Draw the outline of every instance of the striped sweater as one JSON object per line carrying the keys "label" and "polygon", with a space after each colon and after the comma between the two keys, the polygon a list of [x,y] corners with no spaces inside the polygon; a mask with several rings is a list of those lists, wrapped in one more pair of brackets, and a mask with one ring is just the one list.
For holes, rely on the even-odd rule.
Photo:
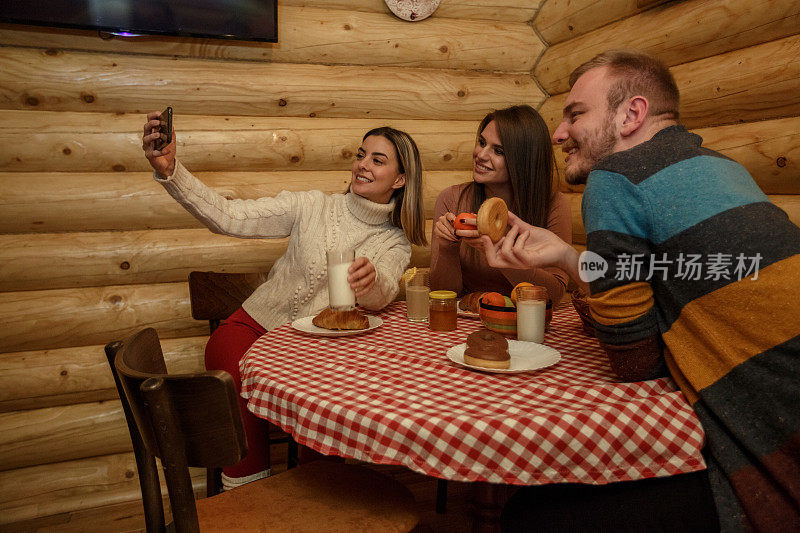
{"label": "striped sweater", "polygon": [[582,206],[588,250],[601,256],[609,265],[604,275],[591,283],[590,307],[599,338],[616,373],[625,380],[642,380],[668,370],[702,421],[707,437],[706,449],[711,482],[723,531],[754,529],[762,531],[800,530],[800,277],[800,230],[781,209],[772,204],[741,165],[722,155],[702,147],[702,139],[679,125],[659,131],[650,141],[602,159],[589,176]]}

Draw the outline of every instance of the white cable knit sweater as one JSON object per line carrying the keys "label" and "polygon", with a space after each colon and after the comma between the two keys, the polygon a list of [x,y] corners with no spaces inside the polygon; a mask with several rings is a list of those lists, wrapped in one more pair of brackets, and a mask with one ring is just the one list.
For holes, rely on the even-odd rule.
{"label": "white cable knit sweater", "polygon": [[243,309],[268,330],[295,319],[315,314],[328,306],[326,252],[333,249],[355,248],[356,257],[365,256],[376,268],[376,283],[371,291],[357,300],[359,304],[369,309],[380,309],[392,301],[398,291],[398,283],[410,261],[411,249],[402,229],[392,226],[389,218],[395,203],[378,204],[352,193],[327,195],[319,191],[294,192],[284,191],[273,197],[228,200],[205,185],[176,161],[175,173],[167,179],[155,179],[195,217],[216,233],[245,238],[275,238],[290,237],[286,253],[276,261],[265,282],[243,304]]}

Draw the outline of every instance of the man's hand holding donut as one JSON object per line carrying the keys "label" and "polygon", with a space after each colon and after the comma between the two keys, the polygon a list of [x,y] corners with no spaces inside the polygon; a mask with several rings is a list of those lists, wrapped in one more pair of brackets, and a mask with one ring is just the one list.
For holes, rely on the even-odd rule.
{"label": "man's hand holding donut", "polygon": [[492,243],[491,239],[485,235],[481,237],[484,244],[484,251],[488,264],[495,268],[524,269],[554,267],[562,269],[588,294],[589,290],[588,283],[581,280],[578,270],[579,253],[574,248],[549,230],[528,224],[509,211],[509,223],[512,227],[505,236],[496,243]]}
{"label": "man's hand holding donut", "polygon": [[481,237],[484,243],[487,261],[491,267],[500,268],[527,269],[560,265],[567,248],[574,250],[570,245],[548,230],[528,224],[509,211],[509,221],[511,228],[506,235],[496,243],[492,243],[491,239],[485,235]]}

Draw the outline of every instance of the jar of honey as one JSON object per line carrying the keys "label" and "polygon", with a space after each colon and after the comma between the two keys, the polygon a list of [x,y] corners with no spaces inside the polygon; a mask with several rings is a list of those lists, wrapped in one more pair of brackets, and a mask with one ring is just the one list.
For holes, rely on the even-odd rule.
{"label": "jar of honey", "polygon": [[452,331],[456,329],[457,316],[456,301],[457,294],[453,291],[439,290],[429,292],[429,328],[433,331]]}

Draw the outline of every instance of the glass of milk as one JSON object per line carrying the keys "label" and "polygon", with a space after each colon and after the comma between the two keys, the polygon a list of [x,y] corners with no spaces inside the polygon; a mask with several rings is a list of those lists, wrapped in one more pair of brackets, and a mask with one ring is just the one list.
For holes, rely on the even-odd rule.
{"label": "glass of milk", "polygon": [[355,293],[351,288],[347,279],[349,275],[348,269],[355,259],[355,251],[352,249],[339,249],[327,251],[327,269],[329,300],[329,305],[331,309],[338,310],[349,310],[354,308],[356,303]]}
{"label": "glass of milk", "polygon": [[417,268],[415,274],[405,281],[405,285],[407,309],[407,319],[412,322],[427,322],[429,317],[429,294],[430,290],[429,275],[429,268]]}
{"label": "glass of milk", "polygon": [[517,304],[517,340],[538,343],[543,343],[544,338],[547,296],[547,292],[546,288],[539,286],[524,286],[516,288]]}

